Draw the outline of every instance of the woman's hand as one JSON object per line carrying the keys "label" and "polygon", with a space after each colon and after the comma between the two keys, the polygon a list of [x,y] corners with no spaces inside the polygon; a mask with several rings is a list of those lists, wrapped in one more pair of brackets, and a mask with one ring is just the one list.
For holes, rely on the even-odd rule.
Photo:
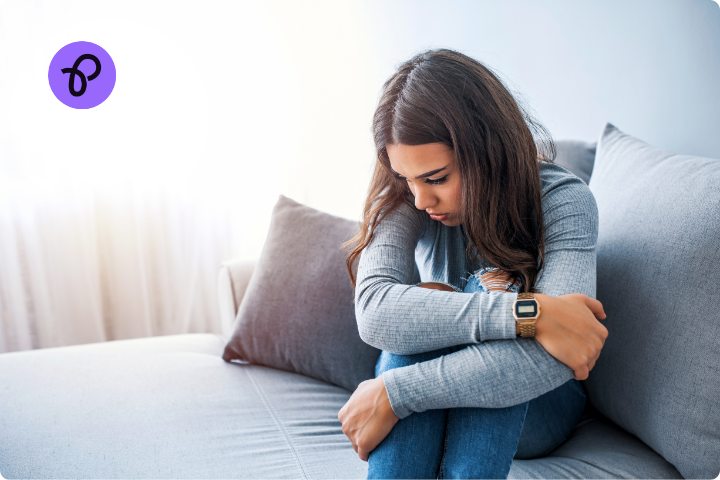
{"label": "woman's hand", "polygon": [[338,418],[342,424],[342,430],[350,440],[355,451],[363,461],[368,461],[369,455],[390,432],[399,419],[392,410],[382,376],[362,382],[339,412]]}
{"label": "woman's hand", "polygon": [[540,307],[540,315],[537,320],[535,338],[553,357],[572,368],[575,373],[575,379],[584,380],[588,378],[589,372],[595,365],[608,334],[607,329],[597,320],[606,318],[601,302],[579,293],[570,294],[554,297],[535,293],[535,297]]}

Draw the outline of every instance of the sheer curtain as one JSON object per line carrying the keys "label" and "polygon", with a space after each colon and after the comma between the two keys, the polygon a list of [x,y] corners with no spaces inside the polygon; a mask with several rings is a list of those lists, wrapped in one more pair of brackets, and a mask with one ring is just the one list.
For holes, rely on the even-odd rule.
{"label": "sheer curtain", "polygon": [[[274,205],[280,193],[316,208],[345,217],[358,218],[373,162],[370,122],[382,79],[374,69],[360,2],[302,1],[188,2],[43,2],[5,1],[0,7],[0,352],[191,332],[221,332],[216,282],[222,260],[259,256]],[[118,74],[114,91],[104,103],[90,110],[74,110],[58,102],[49,87],[46,73],[52,57],[63,45],[81,40],[99,44],[112,56]]]}
{"label": "sheer curtain", "polygon": [[15,189],[5,188],[0,194],[0,307],[0,318],[4,331],[0,338],[0,352],[187,332],[220,332],[214,286],[220,262],[232,255],[232,236],[227,218],[202,209],[184,191],[165,187],[149,190],[136,186],[101,191],[81,185],[66,185],[62,188],[36,182],[32,184],[18,184]]}

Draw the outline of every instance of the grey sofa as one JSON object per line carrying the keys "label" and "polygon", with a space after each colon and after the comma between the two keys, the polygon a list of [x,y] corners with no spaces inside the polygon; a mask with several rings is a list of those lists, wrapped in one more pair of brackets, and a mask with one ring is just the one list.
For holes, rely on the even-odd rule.
{"label": "grey sofa", "polygon": [[[21,352],[0,355],[0,474],[6,478],[365,478],[368,465],[359,459],[342,431],[336,414],[352,392],[302,375],[258,365],[240,365],[223,362],[221,355],[253,270],[253,262],[229,261],[222,266],[219,279],[220,302],[225,334],[186,334]],[[590,400],[585,413],[570,437],[546,458],[514,461],[509,478],[682,478],[680,471],[710,478],[714,476],[688,466],[705,462],[717,452],[717,430],[702,439],[699,461],[673,443],[682,456],[676,458],[660,443],[670,437],[697,450],[693,440],[666,429],[659,440],[646,430],[660,421],[652,417],[658,407],[653,405],[652,392],[640,384],[636,392],[622,383],[626,365],[617,370],[612,359],[622,359],[626,347],[656,363],[673,354],[671,344],[652,352],[636,342],[627,347],[615,340],[623,327],[609,328],[610,336],[600,361],[585,385]],[[595,144],[560,142],[558,162],[587,181],[593,169]],[[677,377],[666,379],[673,392],[659,392],[665,405],[691,425],[694,417],[682,417],[684,410],[706,412],[696,404],[680,404],[671,394],[683,393],[682,372],[673,372]],[[598,298],[604,302],[609,319],[620,316],[608,294],[613,288],[603,283],[604,267],[618,268],[598,252]],[[613,400],[617,399],[633,413],[638,406],[624,398],[638,398],[650,407],[634,419],[650,424],[626,424],[624,429],[601,412],[623,421]],[[718,395],[717,358],[695,365],[696,373],[700,372]],[[717,411],[704,421],[713,429],[719,419]],[[603,385],[593,382],[595,371]],[[712,255],[719,261],[720,247]]]}

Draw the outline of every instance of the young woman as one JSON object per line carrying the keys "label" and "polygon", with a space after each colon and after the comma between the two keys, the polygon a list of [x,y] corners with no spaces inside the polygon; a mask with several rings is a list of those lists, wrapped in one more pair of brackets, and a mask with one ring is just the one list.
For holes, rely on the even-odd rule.
{"label": "young woman", "polygon": [[[595,295],[598,212],[593,196],[581,179],[553,163],[555,147],[548,133],[521,108],[501,82],[485,65],[457,52],[443,49],[424,52],[405,62],[385,84],[372,124],[378,157],[358,236],[347,244],[354,246],[346,262],[355,290],[357,324],[363,341],[383,350],[376,368],[377,378],[362,383],[337,415],[358,456],[369,463],[368,478],[506,478],[513,458],[542,456],[565,439],[581,414],[586,397],[578,380],[586,379],[599,355],[608,332],[597,319],[606,317]],[[539,309],[534,336],[520,337],[512,307],[520,294],[533,293]]]}

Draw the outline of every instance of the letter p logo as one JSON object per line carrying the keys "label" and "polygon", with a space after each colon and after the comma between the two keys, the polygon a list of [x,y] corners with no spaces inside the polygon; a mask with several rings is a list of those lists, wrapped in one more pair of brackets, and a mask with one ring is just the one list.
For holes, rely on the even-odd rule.
{"label": "letter p logo", "polygon": [[81,41],[69,44],[60,49],[52,59],[48,73],[48,78],[51,89],[56,97],[67,106],[78,109],[87,109],[95,107],[107,99],[114,88],[116,77],[115,65],[108,53],[102,48],[94,43]]}

